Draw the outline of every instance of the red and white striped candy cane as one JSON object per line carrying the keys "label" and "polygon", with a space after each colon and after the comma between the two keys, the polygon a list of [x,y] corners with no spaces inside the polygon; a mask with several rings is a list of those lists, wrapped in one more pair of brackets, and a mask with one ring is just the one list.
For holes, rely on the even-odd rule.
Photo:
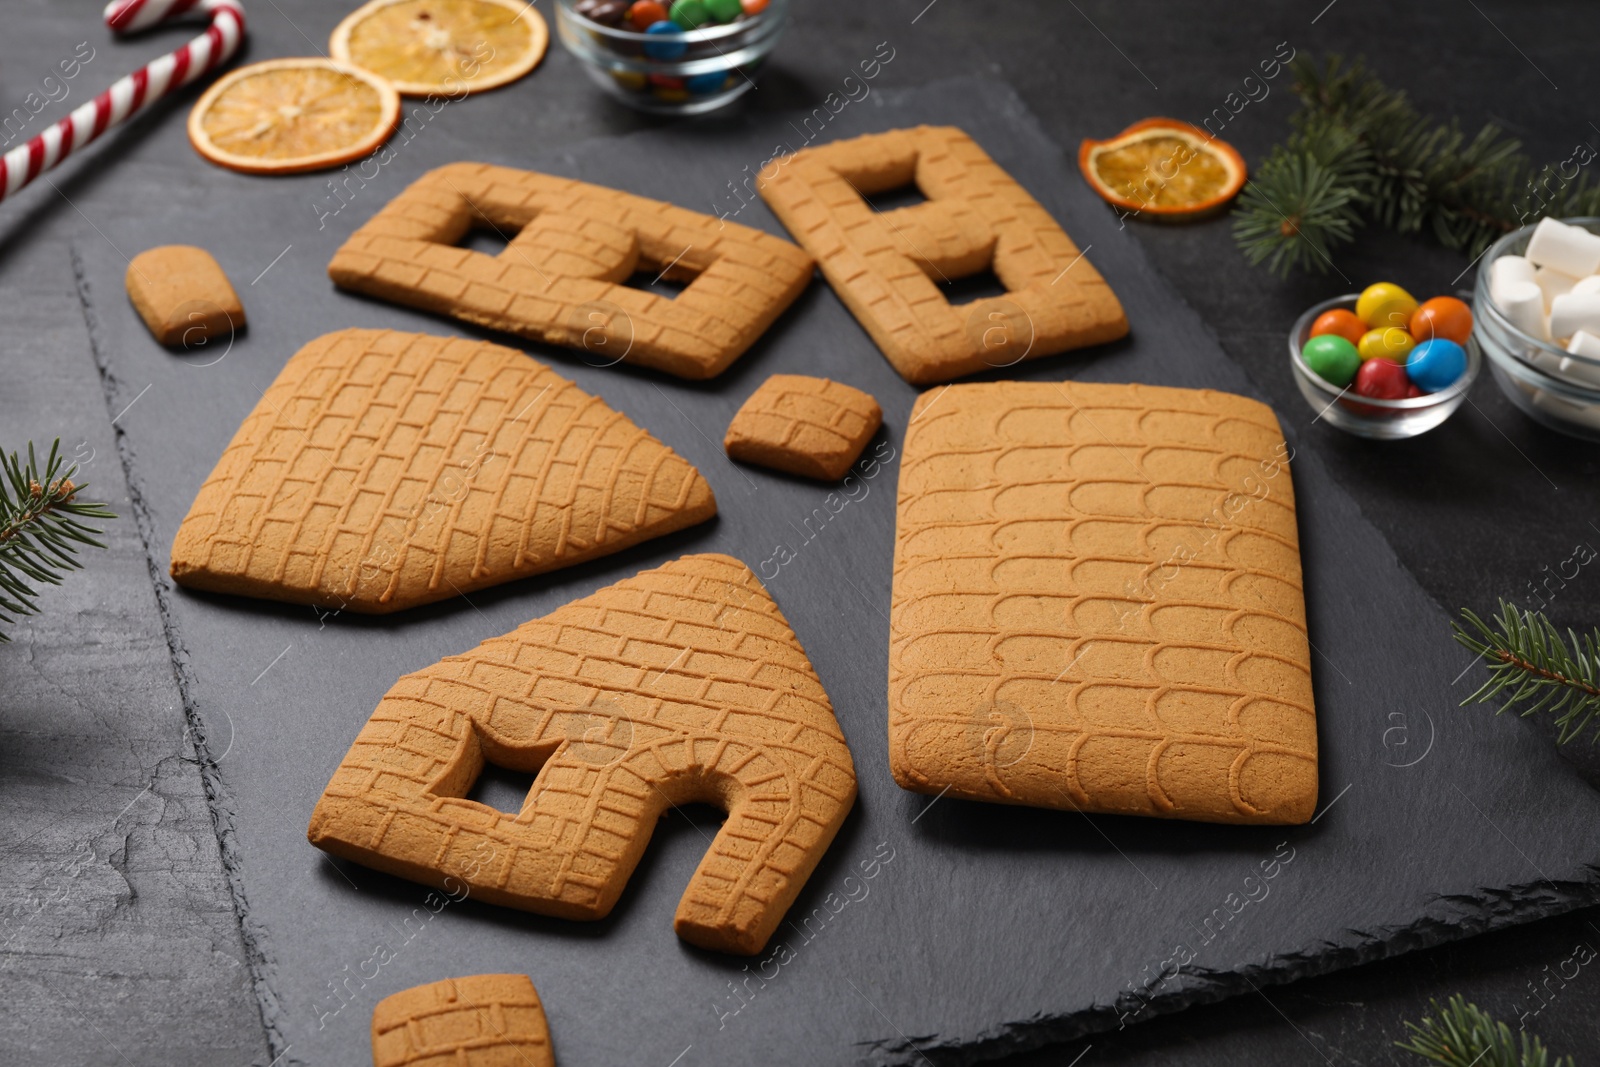
{"label": "red and white striped candy cane", "polygon": [[235,53],[244,36],[244,12],[238,0],[112,0],[104,10],[105,22],[117,34],[135,32],[196,10],[208,16],[211,24],[202,35],[128,75],[30,140],[0,157],[0,200],[14,193],[111,128],[127,120],[149,104],[186,85],[225,62]]}

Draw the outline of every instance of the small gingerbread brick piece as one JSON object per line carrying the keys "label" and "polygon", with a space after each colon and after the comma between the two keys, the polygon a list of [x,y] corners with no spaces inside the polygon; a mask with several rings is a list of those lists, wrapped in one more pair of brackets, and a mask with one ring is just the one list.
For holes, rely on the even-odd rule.
{"label": "small gingerbread brick piece", "polygon": [[131,301],[158,342],[168,347],[195,345],[217,336],[228,336],[246,323],[240,300],[217,261],[204,249],[183,244],[150,248],[131,259],[125,281]]}
{"label": "small gingerbread brick piece", "polygon": [[435,1067],[442,1064],[468,1064],[486,1067],[554,1067],[555,1062],[546,1017],[534,986],[528,976],[516,974],[487,974],[453,978],[404,990],[379,1001],[373,1012],[371,1034],[374,1067]]}
{"label": "small gingerbread brick piece", "polygon": [[731,458],[803,476],[832,481],[843,478],[883,420],[880,407],[871,394],[825,378],[780,374],[771,376],[748,399],[733,418],[725,437],[725,450]]}

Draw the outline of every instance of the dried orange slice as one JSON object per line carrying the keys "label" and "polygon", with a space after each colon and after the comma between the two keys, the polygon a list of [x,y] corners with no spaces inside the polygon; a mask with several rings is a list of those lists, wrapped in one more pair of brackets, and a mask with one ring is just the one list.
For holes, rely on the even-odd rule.
{"label": "dried orange slice", "polygon": [[463,95],[498,87],[526,75],[542,60],[548,44],[548,29],[542,16],[530,4],[517,0],[371,0],[340,22],[330,38],[330,54],[336,59],[363,67],[390,80],[403,95]]}
{"label": "dried orange slice", "polygon": [[389,137],[399,122],[399,95],[392,86],[369,72],[325,59],[299,58],[268,61],[241,67],[215,82],[196,103],[188,119],[189,138],[200,155],[224,167],[248,173],[289,174],[337,166],[368,155]]}
{"label": "dried orange slice", "polygon": [[1233,147],[1190,124],[1167,118],[1150,118],[1134,124],[1115,137],[1102,141],[1086,140],[1080,145],[1079,166],[1088,182],[1101,197],[1121,209],[1158,221],[1188,221],[1220,211],[1241,190],[1246,178],[1246,163]]}

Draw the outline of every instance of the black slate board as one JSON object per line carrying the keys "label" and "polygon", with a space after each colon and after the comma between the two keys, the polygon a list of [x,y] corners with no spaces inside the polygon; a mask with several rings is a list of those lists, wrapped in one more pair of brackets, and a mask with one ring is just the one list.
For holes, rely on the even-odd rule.
{"label": "black slate board", "polygon": [[[915,392],[896,376],[820,280],[751,352],[714,383],[692,385],[638,371],[592,369],[564,352],[530,349],[683,452],[711,480],[723,510],[715,523],[582,567],[379,621],[161,589],[173,626],[186,705],[203,726],[216,803],[275,1055],[284,1063],[362,1063],[372,1003],[403,987],[465,972],[526,971],[542,992],[563,1064],[954,1062],[1075,1033],[1600,899],[1600,797],[1526,724],[1452,707],[1468,657],[1447,638],[1446,621],[1307,447],[1294,456],[1322,749],[1322,812],[1313,826],[1289,830],[1190,825],[983,806],[902,793],[887,776],[884,695],[895,463],[808,542],[802,526],[827,490],[728,463],[716,442],[738,403],[772,371],[824,373],[874,392],[885,407],[888,443],[896,447]],[[711,819],[668,818],[614,915],[600,924],[564,923],[465,902],[429,916],[423,888],[323,857],[303,840],[310,808],[359,726],[394,678],[683,551],[724,550],[756,565],[782,542],[797,552],[768,585],[806,646],[833,699],[860,772],[859,805],[797,904],[794,919],[821,909],[808,932],[785,928],[790,954],[776,971],[688,949],[671,934],[671,911],[705,845]],[[126,464],[145,534],[162,569],[178,521],[238,423],[292,352],[319,333],[352,325],[469,333],[459,325],[334,292],[323,268],[352,229],[426,168],[465,158],[552,171],[709,211],[729,207],[727,184],[800,135],[790,123],[736,119],[600,141],[549,157],[518,147],[514,116],[490,139],[467,102],[438,116],[319,228],[334,195],[325,176],[271,181],[197,172],[139,152],[127,209],[74,246],[80,286],[114,412]],[[1133,381],[1254,392],[1004,85],[964,78],[907,92],[878,92],[829,119],[823,139],[926,122],[962,125],[1062,221],[1126,304],[1134,336],[1110,347],[1029,364],[1016,377]],[[123,253],[181,240],[210,247],[239,286],[253,321],[224,357],[175,358],[151,342],[122,295]],[[1195,955],[1176,977],[1158,978],[1180,943]],[[757,203],[736,220],[783,232]],[[394,958],[371,963],[381,941]]]}

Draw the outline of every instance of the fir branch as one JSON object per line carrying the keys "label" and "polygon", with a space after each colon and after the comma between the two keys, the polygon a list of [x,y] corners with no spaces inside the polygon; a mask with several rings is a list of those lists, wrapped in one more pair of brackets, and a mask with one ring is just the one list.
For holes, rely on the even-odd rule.
{"label": "fir branch", "polygon": [[[82,545],[105,548],[94,536],[102,531],[77,520],[85,518],[116,518],[103,504],[77,499],[83,487],[72,480],[77,466],[66,467],[56,439],[42,468],[30,442],[25,463],[17,453],[0,453],[0,624],[38,612],[36,583],[59,584],[66,573],[82,566],[76,555]],[[0,630],[0,643],[10,639]]]}
{"label": "fir branch", "polygon": [[1553,1059],[1538,1037],[1523,1031],[1519,1042],[1506,1024],[1495,1020],[1476,1006],[1455,994],[1442,1010],[1436,1002],[1430,1001],[1435,1014],[1424,1018],[1421,1024],[1407,1022],[1408,1040],[1396,1043],[1399,1048],[1446,1067],[1574,1067],[1571,1056]]}
{"label": "fir branch", "polygon": [[1248,260],[1285,276],[1294,269],[1329,269],[1328,251],[1353,239],[1355,227],[1369,220],[1403,234],[1428,233],[1443,246],[1475,257],[1498,237],[1544,215],[1559,217],[1600,213],[1600,188],[1582,168],[1569,177],[1548,166],[1536,168],[1518,142],[1490,123],[1469,138],[1455,119],[1441,124],[1417,111],[1403,92],[1389,89],[1358,60],[1347,66],[1336,56],[1320,64],[1303,55],[1290,64],[1301,109],[1291,119],[1292,133],[1261,164],[1235,207],[1234,237]]}
{"label": "fir branch", "polygon": [[[1500,711],[1516,709],[1523,717],[1542,712],[1555,716],[1559,743],[1565,743],[1583,733],[1600,710],[1600,628],[1583,637],[1568,629],[1569,646],[1555,626],[1540,612],[1523,612],[1505,599],[1500,600],[1500,614],[1487,623],[1470,610],[1462,609],[1463,622],[1452,623],[1455,640],[1487,661],[1490,677],[1462,703],[1501,701]],[[1600,739],[1599,729],[1592,740]]]}

